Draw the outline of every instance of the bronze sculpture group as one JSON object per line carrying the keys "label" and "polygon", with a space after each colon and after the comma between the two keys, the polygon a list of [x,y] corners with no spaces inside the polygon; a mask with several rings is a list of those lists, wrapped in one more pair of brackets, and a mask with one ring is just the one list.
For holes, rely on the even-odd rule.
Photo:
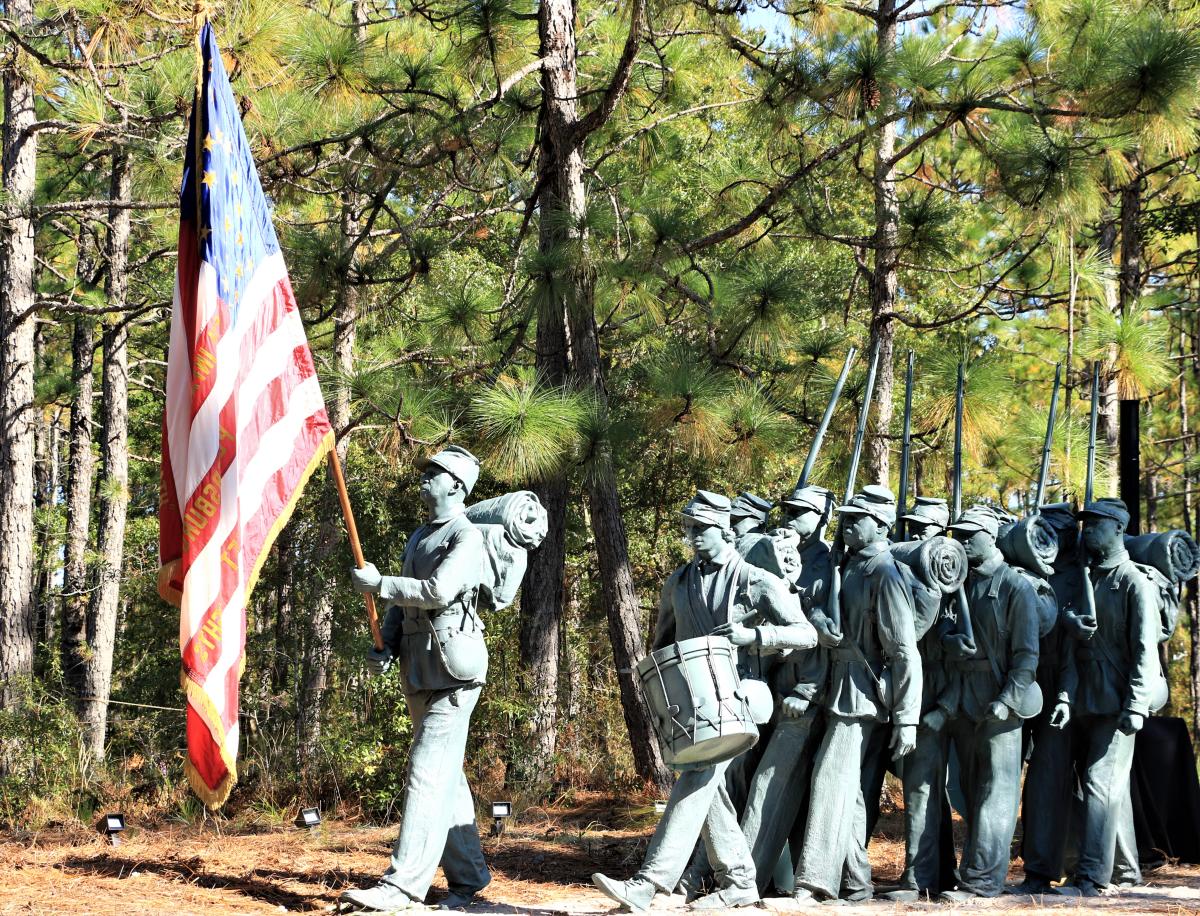
{"label": "bronze sculpture group", "polygon": [[[804,901],[863,901],[875,895],[867,853],[885,770],[892,769],[904,786],[905,866],[899,884],[881,895],[898,903],[935,898],[957,902],[1009,892],[1043,895],[1064,886],[1093,897],[1115,884],[1140,882],[1128,789],[1135,734],[1167,698],[1157,647],[1174,628],[1180,584],[1200,563],[1191,539],[1175,564],[1162,560],[1164,537],[1178,545],[1182,532],[1128,539],[1129,511],[1119,499],[1092,499],[1091,458],[1084,506],[1041,505],[1049,453],[1049,431],[1033,514],[1019,521],[994,504],[960,509],[961,377],[952,501],[920,496],[908,509],[884,486],[853,487],[867,411],[860,415],[845,497],[806,481],[842,382],[836,388],[797,487],[780,500],[781,525],[769,528],[770,501],[746,492],[733,499],[699,490],[679,515],[692,557],[663,584],[652,651],[637,669],[667,760],[680,773],[639,870],[626,881],[596,873],[594,885],[625,910],[646,911],[657,894],[683,892],[695,910],[751,905],[773,889]],[[497,553],[463,510],[479,472],[475,456],[453,445],[426,461],[420,492],[430,518],[407,542],[401,577],[383,577],[371,566],[352,572],[355,588],[377,594],[388,604],[384,652],[370,651],[369,666],[379,672],[398,659],[414,727],[403,821],[388,870],[376,886],[344,893],[341,903],[377,913],[420,907],[439,863],[451,889],[444,907],[464,907],[489,882],[462,763],[468,724],[486,673],[487,657],[477,605]],[[1013,889],[1004,885],[1022,801],[1024,882]],[[951,829],[950,784],[956,779],[966,840],[957,856]],[[863,404],[869,404],[875,365],[873,358]],[[907,488],[907,453],[903,454],[900,483]]]}

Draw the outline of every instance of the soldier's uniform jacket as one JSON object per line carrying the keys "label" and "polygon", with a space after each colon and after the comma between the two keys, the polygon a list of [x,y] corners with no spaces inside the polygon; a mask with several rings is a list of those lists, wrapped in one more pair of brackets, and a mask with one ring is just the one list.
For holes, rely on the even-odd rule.
{"label": "soldier's uniform jacket", "polygon": [[1048,581],[1056,597],[1059,611],[1059,622],[1049,634],[1041,640],[1037,677],[1045,697],[1055,697],[1058,701],[1071,702],[1065,690],[1068,683],[1073,684],[1077,681],[1075,650],[1079,642],[1062,622],[1068,611],[1077,615],[1084,614],[1083,583],[1081,567],[1076,555],[1066,556],[1061,554]]}
{"label": "soldier's uniform jacket", "polygon": [[826,708],[838,716],[886,721],[891,718],[896,725],[917,725],[921,703],[922,665],[917,649],[912,595],[906,579],[885,544],[868,546],[850,556],[843,570],[841,596],[841,625],[844,636],[853,639],[869,663],[876,677],[881,677],[886,667],[891,684],[891,710],[887,708],[880,697],[875,682],[854,651],[844,643],[831,651],[831,668]]}
{"label": "soldier's uniform jacket", "polygon": [[389,607],[383,628],[384,638],[402,667],[406,691],[436,691],[485,682],[487,657],[482,624],[475,607],[483,570],[484,547],[482,534],[461,511],[446,518],[436,519],[416,529],[404,550],[402,576],[383,576],[380,597]]}
{"label": "soldier's uniform jacket", "polygon": [[[965,589],[975,637],[976,652],[971,658],[951,662],[951,669],[958,682],[958,713],[974,721],[981,721],[987,716],[989,704],[998,700],[1015,711],[1019,708],[1021,696],[1035,680],[1039,653],[1039,621],[1036,592],[1023,576],[1007,564],[998,552],[969,571]],[[996,669],[1003,683],[997,683]]]}
{"label": "soldier's uniform jacket", "polygon": [[[818,703],[822,700],[827,686],[829,667],[829,653],[818,645],[808,650],[794,652],[780,662],[772,676],[772,687],[780,697],[787,696]],[[829,543],[815,537],[798,553],[800,566],[799,573],[791,584],[792,589],[798,597],[805,616],[811,622],[827,619],[825,611],[832,574],[832,563]]]}
{"label": "soldier's uniform jacket", "polygon": [[672,573],[662,590],[653,649],[659,649],[673,642],[710,635],[715,627],[751,610],[757,613],[742,624],[757,628],[761,642],[742,649],[740,667],[754,667],[758,662],[757,656],[795,649],[806,649],[816,644],[816,633],[801,611],[799,601],[783,580],[748,563],[734,549],[728,549],[711,562],[695,558]]}
{"label": "soldier's uniform jacket", "polygon": [[1096,631],[1090,640],[1077,642],[1074,653],[1076,665],[1066,670],[1071,674],[1060,688],[1077,715],[1119,716],[1123,711],[1147,716],[1151,711],[1152,695],[1161,671],[1156,649],[1161,630],[1158,602],[1150,576],[1122,549],[1113,557],[1092,566],[1092,581],[1096,612]]}

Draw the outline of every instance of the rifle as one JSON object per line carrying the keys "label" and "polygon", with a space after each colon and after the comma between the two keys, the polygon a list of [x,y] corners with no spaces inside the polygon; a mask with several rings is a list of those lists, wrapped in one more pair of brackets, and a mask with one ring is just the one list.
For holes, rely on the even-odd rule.
{"label": "rifle", "polygon": [[[1054,428],[1056,420],[1058,399],[1061,377],[1061,364],[1056,364],[1054,381],[1048,419],[1035,494],[1035,515],[1043,503],[1048,477]],[[1091,447],[1094,449],[1094,440]]]}
{"label": "rifle", "polygon": [[[964,367],[961,359],[958,365],[956,386],[952,479],[952,520],[957,522],[962,510],[962,430],[964,406]],[[974,633],[964,586],[959,586],[956,596],[960,631],[970,644],[970,651],[974,653]]]}
{"label": "rifle", "polygon": [[[1094,489],[1095,455],[1098,421],[1099,391],[1099,363],[1094,361],[1093,366],[1086,481],[1084,493],[1084,508],[1092,502]],[[1083,616],[1095,624],[1096,618],[1095,598],[1085,549],[1080,530],[1078,544],[1082,577],[1085,612]]]}
{"label": "rifle", "polygon": [[809,452],[798,481],[796,489],[800,489],[806,485],[841,393],[854,357],[857,351],[855,347],[851,346],[848,351],[840,374],[831,393],[830,398],[810,446]]}
{"label": "rifle", "polygon": [[[867,374],[863,400],[857,424],[846,489],[842,505],[848,503],[853,494],[875,382],[879,359],[879,345],[878,340],[873,348]],[[827,611],[835,632],[841,633],[840,600],[841,579],[840,566],[843,558],[844,548],[840,520],[836,527],[832,556],[832,571]]]}
{"label": "rifle", "polygon": [[911,419],[915,353],[911,348],[908,353],[906,372],[901,459],[899,475],[899,501],[897,527],[897,541],[905,541],[906,525],[904,517],[907,511],[907,501],[911,453]]}

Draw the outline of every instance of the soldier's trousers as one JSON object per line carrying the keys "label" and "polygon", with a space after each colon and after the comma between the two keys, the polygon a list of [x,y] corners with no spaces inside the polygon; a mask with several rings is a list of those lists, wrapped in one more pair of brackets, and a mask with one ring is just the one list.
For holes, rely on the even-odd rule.
{"label": "soldier's trousers", "polygon": [[1049,725],[1050,711],[1044,711],[1032,723],[1032,747],[1025,778],[1022,812],[1023,835],[1021,852],[1026,876],[1047,881],[1057,881],[1064,875],[1067,840],[1073,803],[1074,766],[1072,745],[1073,725],[1063,728],[1054,728]]}
{"label": "soldier's trousers", "polygon": [[[1129,786],[1135,738],[1118,731],[1116,716],[1082,716],[1077,719],[1082,757],[1081,768],[1084,814],[1076,876],[1076,880],[1085,879],[1101,887],[1111,884],[1120,823],[1125,815],[1132,821]],[[1134,843],[1133,854],[1136,858],[1136,842],[1130,837],[1126,843]]]}
{"label": "soldier's trousers", "polygon": [[[804,836],[804,844],[796,874],[796,884],[824,897],[839,897],[844,869],[851,874],[861,873],[866,857],[866,815],[860,778],[864,753],[872,733],[883,725],[875,720],[843,717],[826,712],[826,727],[814,765],[810,803]],[[855,897],[870,890],[849,884],[848,889]]]}
{"label": "soldier's trousers", "polygon": [[820,737],[821,709],[811,705],[800,718],[781,718],[767,744],[749,786],[748,797],[741,824],[754,861],[760,893],[766,889],[785,844],[796,830],[809,794],[811,769]]}
{"label": "soldier's trousers", "polygon": [[901,761],[904,794],[906,861],[899,886],[911,890],[928,891],[934,895],[954,887],[956,862],[953,838],[951,810],[946,785],[946,775],[949,739],[946,729],[935,731],[920,725],[914,750]]}
{"label": "soldier's trousers", "polygon": [[725,778],[729,761],[709,767],[681,772],[670,794],[666,808],[650,842],[645,859],[636,877],[649,881],[666,894],[673,892],[691,857],[697,838],[703,839],[709,861],[721,886],[752,888],[756,886],[753,861],[728,791]]}
{"label": "soldier's trousers", "polygon": [[451,690],[414,692],[406,696],[414,727],[401,827],[392,852],[390,865],[382,879],[418,902],[423,901],[440,863],[450,890],[471,894],[491,882],[480,844],[473,799],[462,767],[470,718],[480,696],[481,686]]}
{"label": "soldier's trousers", "polygon": [[1015,831],[1020,799],[1022,721],[1011,715],[1004,722],[987,719],[977,722],[965,717],[953,719],[949,726],[960,763],[962,788],[966,803],[967,838],[960,863],[960,886],[984,897],[998,896],[1003,892],[1010,858],[1010,847]]}

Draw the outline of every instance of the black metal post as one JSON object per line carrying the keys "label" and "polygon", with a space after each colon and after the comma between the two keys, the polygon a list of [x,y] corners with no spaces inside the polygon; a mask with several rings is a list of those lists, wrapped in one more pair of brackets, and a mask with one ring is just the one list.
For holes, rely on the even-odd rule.
{"label": "black metal post", "polygon": [[1135,535],[1140,534],[1140,509],[1141,505],[1140,492],[1141,483],[1140,466],[1140,400],[1123,400],[1119,400],[1119,433],[1118,437],[1119,459],[1119,492],[1121,498],[1126,504],[1131,517],[1126,534]]}

